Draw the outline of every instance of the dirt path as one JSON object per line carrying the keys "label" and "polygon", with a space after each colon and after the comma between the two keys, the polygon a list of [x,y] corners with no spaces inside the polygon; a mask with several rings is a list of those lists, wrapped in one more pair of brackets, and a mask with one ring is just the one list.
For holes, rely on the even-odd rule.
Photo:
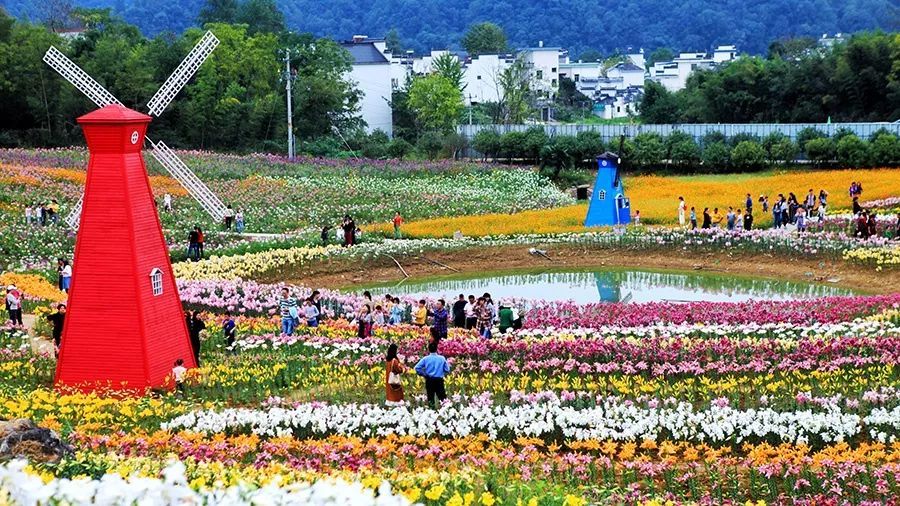
{"label": "dirt path", "polygon": [[[529,254],[529,246],[512,246],[426,253],[425,258],[448,265],[463,274],[473,274],[486,271],[520,269],[554,269],[600,267],[625,267],[718,273],[838,285],[870,293],[892,293],[900,291],[900,272],[877,272],[873,269],[851,265],[841,261],[789,258],[784,255],[680,252],[675,251],[657,252],[605,249],[589,249],[566,245],[547,246],[549,259]],[[383,258],[365,262],[348,263],[330,262],[293,275],[286,281],[307,286],[331,288],[352,288],[361,284],[384,283],[403,280],[404,276],[390,258]],[[452,275],[457,273],[417,257],[396,258],[411,278],[423,278],[436,275]]]}

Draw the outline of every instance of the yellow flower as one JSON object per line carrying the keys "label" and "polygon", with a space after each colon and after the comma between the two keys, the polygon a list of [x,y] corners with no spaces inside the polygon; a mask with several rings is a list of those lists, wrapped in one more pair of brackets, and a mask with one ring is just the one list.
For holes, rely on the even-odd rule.
{"label": "yellow flower", "polygon": [[446,505],[447,506],[463,506],[463,499],[457,491],[451,498],[447,500]]}
{"label": "yellow flower", "polygon": [[489,492],[484,492],[481,496],[480,502],[484,506],[493,506],[496,502],[495,497]]}
{"label": "yellow flower", "polygon": [[425,497],[430,500],[434,501],[440,498],[445,490],[445,486],[437,484],[429,488],[425,493]]}
{"label": "yellow flower", "polygon": [[564,499],[563,506],[583,506],[587,503],[585,499],[571,494],[567,494]]}

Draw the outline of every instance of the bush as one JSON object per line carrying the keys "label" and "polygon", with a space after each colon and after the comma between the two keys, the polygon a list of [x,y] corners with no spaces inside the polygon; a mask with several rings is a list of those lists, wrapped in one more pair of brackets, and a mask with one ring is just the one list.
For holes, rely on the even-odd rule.
{"label": "bush", "polygon": [[572,136],[556,136],[552,140],[541,149],[541,166],[553,169],[553,177],[558,178],[561,170],[574,168],[577,162],[576,158],[578,150],[576,138]]}
{"label": "bush", "polygon": [[868,165],[869,162],[870,152],[868,143],[851,133],[842,137],[836,144],[836,156],[840,164],[849,167],[862,167]]}
{"label": "bush", "polygon": [[387,149],[388,156],[392,158],[399,159],[404,158],[413,151],[413,146],[405,140],[401,138],[396,138],[388,144]]}
{"label": "bush", "polygon": [[487,129],[483,129],[476,133],[473,140],[473,145],[474,149],[482,154],[486,158],[496,158],[499,154],[501,142],[501,138],[500,134],[493,130]]}
{"label": "bush", "polygon": [[[602,138],[599,132],[591,131],[584,131],[578,133],[575,138],[575,144],[577,152],[575,154],[576,164],[580,164],[587,160],[594,161],[596,157],[603,153],[605,148]],[[587,165],[592,166],[592,162]]]}
{"label": "bush", "polygon": [[732,151],[731,156],[731,160],[735,167],[745,170],[757,170],[765,167],[767,155],[766,152],[761,145],[755,142],[745,140],[736,145]]}
{"label": "bush", "polygon": [[896,136],[888,132],[884,132],[875,137],[871,142],[870,150],[872,162],[877,165],[889,166],[900,162],[900,142]]}
{"label": "bush", "polygon": [[805,149],[806,144],[811,140],[825,138],[828,136],[823,132],[812,127],[808,127],[803,129],[798,132],[796,140],[797,144]]}
{"label": "bush", "polygon": [[704,147],[708,145],[716,143],[720,143],[725,144],[727,140],[726,136],[722,132],[716,131],[706,133],[702,139],[702,144]]}
{"label": "bush", "polygon": [[706,170],[710,172],[727,172],[730,163],[731,151],[723,141],[718,141],[705,145],[702,154],[702,162]]}
{"label": "bush", "polygon": [[444,137],[438,132],[434,131],[430,131],[423,134],[419,139],[417,143],[417,149],[420,153],[422,155],[429,159],[436,159],[440,154],[444,146]]}
{"label": "bush", "polygon": [[515,158],[519,158],[524,156],[527,138],[526,133],[513,131],[502,135],[500,141],[500,155],[507,158],[508,162]]}
{"label": "bush", "polygon": [[375,130],[370,134],[361,138],[360,148],[363,155],[368,158],[381,159],[386,158],[388,155],[387,149],[390,139],[384,131],[380,130]]}
{"label": "bush", "polygon": [[532,127],[525,132],[522,147],[521,157],[527,160],[537,162],[540,158],[541,149],[549,142],[549,138],[542,127]]}
{"label": "bush", "polygon": [[830,138],[824,137],[819,138],[815,138],[806,142],[804,149],[809,160],[813,161],[817,164],[827,163],[833,160],[835,155],[835,148],[834,143]]}
{"label": "bush", "polygon": [[848,136],[853,135],[855,136],[855,132],[851,129],[844,127],[840,127],[842,128],[837,129],[833,135],[832,134],[832,138],[836,144],[842,139]]}
{"label": "bush", "polygon": [[748,133],[743,132],[735,135],[728,139],[728,143],[733,147],[735,147],[743,142],[752,142],[758,144],[758,136]]}
{"label": "bush", "polygon": [[762,139],[762,144],[763,148],[771,155],[772,147],[787,138],[787,136],[780,132],[772,132]]}
{"label": "bush", "polygon": [[692,138],[688,137],[675,144],[670,147],[669,157],[674,164],[685,167],[689,167],[695,165],[700,159],[700,150],[699,148]]}
{"label": "bush", "polygon": [[774,163],[789,163],[794,161],[798,154],[799,149],[797,145],[785,136],[781,140],[773,144],[768,150],[769,156],[769,160]]}
{"label": "bush", "polygon": [[303,153],[318,157],[337,157],[343,149],[343,146],[340,140],[334,137],[322,137],[312,141],[298,143]]}
{"label": "bush", "polygon": [[465,136],[456,132],[451,132],[451,133],[444,135],[442,141],[442,146],[443,152],[447,154],[450,158],[457,159],[464,151],[468,145],[468,141]]}
{"label": "bush", "polygon": [[665,156],[666,152],[665,145],[660,135],[650,132],[646,132],[636,135],[633,141],[634,145],[633,159],[636,166],[643,168],[649,168],[660,165]]}

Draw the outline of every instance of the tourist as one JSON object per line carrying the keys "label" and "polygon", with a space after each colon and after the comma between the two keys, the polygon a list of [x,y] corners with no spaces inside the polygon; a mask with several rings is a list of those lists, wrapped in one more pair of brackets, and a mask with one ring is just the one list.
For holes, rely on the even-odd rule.
{"label": "tourist", "polygon": [[476,309],[477,321],[476,325],[480,336],[484,338],[490,338],[493,323],[492,314],[485,298],[482,297],[477,300]]}
{"label": "tourist", "polygon": [[404,307],[399,297],[394,297],[392,306],[391,306],[389,322],[390,324],[395,325],[402,324]]}
{"label": "tourist", "polygon": [[282,335],[291,336],[295,328],[299,313],[298,304],[297,300],[291,296],[288,288],[283,288],[281,292],[281,297],[278,304],[281,317],[281,331]]}
{"label": "tourist", "polygon": [[819,198],[818,196],[819,203],[822,207],[823,206],[827,205],[827,199],[828,193],[825,189],[821,189],[819,193]]}
{"label": "tourist", "polygon": [[814,208],[817,198],[812,188],[810,188],[806,197],[805,196],[804,205],[805,210],[811,210]]}
{"label": "tourist", "polygon": [[398,210],[392,220],[394,231],[394,239],[402,239],[401,231],[401,227],[403,220]]}
{"label": "tourist", "polygon": [[238,210],[235,215],[235,228],[238,234],[242,234],[245,228],[245,220],[244,215],[242,211]]}
{"label": "tourist", "polygon": [[196,261],[199,260],[198,239],[198,233],[196,227],[190,230],[188,240],[189,244],[188,251],[188,259]]}
{"label": "tourist", "polygon": [[857,229],[856,236],[864,239],[868,239],[868,228],[867,217],[865,211],[861,211],[857,216]]}
{"label": "tourist", "polygon": [[319,290],[313,290],[310,296],[311,301],[318,311],[319,315],[318,318],[320,321],[323,315],[322,311],[321,298],[321,294]]}
{"label": "tourist", "polygon": [[818,227],[821,232],[824,228],[825,223],[827,206],[826,206],[825,202],[820,202],[817,211],[818,223]]}
{"label": "tourist", "polygon": [[198,260],[204,258],[204,247],[205,239],[204,234],[201,228],[198,226],[196,227],[197,235],[197,250]]}
{"label": "tourist", "polygon": [[475,295],[468,295],[468,301],[466,304],[464,309],[465,313],[465,326],[466,330],[470,330],[476,327],[477,323],[477,318],[476,309],[477,305]]}
{"label": "tourist", "polygon": [[362,295],[365,300],[365,302],[371,306],[374,303],[373,298],[371,292],[367,290],[365,290]]}
{"label": "tourist", "polygon": [[734,213],[734,231],[739,232],[743,230],[743,214],[738,206]]}
{"label": "tourist", "polygon": [[799,206],[799,203],[794,193],[790,192],[787,202],[788,215],[786,221],[784,215],[784,207],[782,207],[782,220],[784,224],[791,224],[795,223],[796,212]]}
{"label": "tourist", "polygon": [[48,218],[53,224],[57,224],[58,222],[59,209],[59,205],[56,199],[52,199],[50,204],[47,206]]}
{"label": "tourist", "polygon": [[522,315],[523,311],[520,313],[519,309],[515,304],[511,304],[511,307],[513,323],[512,328],[515,330],[520,330],[523,326],[523,319]]}
{"label": "tourist", "polygon": [[58,258],[57,263],[56,272],[57,270],[57,289],[62,290],[63,283],[62,282],[62,272],[65,265],[63,258]]}
{"label": "tourist", "polygon": [[164,209],[167,213],[172,211],[172,198],[170,194],[169,193],[165,193],[163,198],[164,202]]}
{"label": "tourist", "polygon": [[781,227],[782,223],[782,212],[781,214],[782,205],[781,200],[777,200],[772,207],[773,221],[773,227],[777,229]]}
{"label": "tourist", "polygon": [[325,225],[322,229],[320,235],[323,247],[328,245],[329,243],[329,234],[333,227],[329,225]]}
{"label": "tourist", "polygon": [[382,305],[376,305],[374,310],[372,314],[372,324],[373,328],[384,326],[386,321]]}
{"label": "tourist", "polygon": [[450,367],[445,357],[438,354],[438,341],[432,341],[428,346],[429,355],[421,359],[417,364],[414,369],[418,375],[422,376],[425,380],[426,395],[429,403],[433,406],[435,405],[435,397],[440,401],[446,400],[446,395],[444,382],[444,378],[450,371]]}
{"label": "tourist", "polygon": [[640,211],[638,210],[635,211],[634,221],[634,225],[639,226],[641,225],[640,220]]}
{"label": "tourist", "polygon": [[236,324],[232,317],[231,311],[227,311],[223,314],[225,318],[222,324],[223,337],[225,338],[227,348],[233,351],[236,338]]}
{"label": "tourist", "polygon": [[57,312],[47,315],[47,320],[52,324],[52,337],[54,344],[56,355],[58,355],[61,344],[61,340],[66,312],[66,305],[62,303],[57,305]]}
{"label": "tourist", "polygon": [[417,326],[422,327],[426,325],[428,311],[426,305],[426,301],[423,299],[418,302],[418,307],[415,309],[413,317],[413,324]]}
{"label": "tourist", "polygon": [[26,223],[27,226],[31,226],[33,221],[33,211],[31,206],[27,204],[24,210],[24,214]]}
{"label": "tourist", "polygon": [[804,206],[798,206],[795,216],[797,231],[800,232],[806,232],[806,210]]}
{"label": "tourist", "polygon": [[868,213],[867,226],[868,237],[877,237],[877,230],[876,213],[874,210]]}
{"label": "tourist", "polygon": [[184,378],[187,370],[184,366],[184,360],[180,358],[174,362],[174,366],[172,370],[172,374],[175,385],[176,391],[183,394],[184,392]]}
{"label": "tourist", "polygon": [[750,193],[746,193],[745,204],[745,209],[752,213],[753,201],[753,200]]}
{"label": "tourist", "polygon": [[690,209],[690,218],[691,230],[696,230],[697,228],[697,217],[696,212],[694,207],[692,206]]}
{"label": "tourist", "polygon": [[724,217],[716,206],[713,211],[712,220],[713,228],[720,229],[724,220]]}
{"label": "tourist", "polygon": [[345,215],[343,219],[341,224],[341,228],[343,231],[343,243],[344,247],[348,247],[355,244],[356,226],[355,222],[349,215]]}
{"label": "tourist", "polygon": [[311,298],[305,298],[303,302],[303,311],[306,321],[308,327],[313,328],[318,327],[318,319],[319,313],[318,309]]}
{"label": "tourist", "polygon": [[447,310],[445,307],[445,301],[442,299],[438,299],[431,314],[433,317],[431,332],[433,339],[438,342],[443,339],[447,339],[448,329],[448,321],[449,315]]}
{"label": "tourist", "polygon": [[231,205],[228,205],[224,213],[224,228],[227,230],[231,230],[232,225],[234,218],[235,213]]}
{"label": "tourist", "polygon": [[685,216],[686,204],[683,196],[679,196],[678,211],[678,215],[679,227],[684,228],[686,223],[685,220]]}
{"label": "tourist", "polygon": [[41,226],[45,226],[47,222],[47,208],[46,203],[41,202],[38,207],[40,222]]}
{"label": "tourist", "polygon": [[66,292],[67,294],[70,289],[73,270],[71,264],[67,260],[63,260],[63,266],[61,272],[61,279],[62,291]]}
{"label": "tourist", "polygon": [[712,219],[711,218],[708,207],[705,207],[703,213],[703,218],[702,227],[703,229],[707,229],[711,228]]}
{"label": "tourist", "polygon": [[391,343],[388,348],[386,358],[386,399],[387,403],[403,402],[404,396],[401,378],[406,369],[400,361],[398,357],[398,347],[396,343]]}
{"label": "tourist", "polygon": [[857,197],[852,198],[852,213],[853,215],[857,215],[863,211],[863,209],[860,204]]}
{"label": "tourist", "polygon": [[200,367],[200,359],[201,343],[200,334],[206,327],[205,323],[199,318],[199,311],[195,311],[191,314],[185,311],[186,322],[196,366]]}
{"label": "tourist", "polygon": [[454,327],[460,328],[464,328],[466,323],[466,313],[465,309],[467,302],[464,295],[460,294],[457,301],[453,305],[452,309],[453,319],[453,323]]}
{"label": "tourist", "polygon": [[727,230],[732,231],[735,229],[736,217],[733,207],[729,207],[726,216],[726,224]]}
{"label": "tourist", "polygon": [[749,209],[747,209],[743,217],[743,229],[749,232],[752,228],[753,222],[753,216]]}
{"label": "tourist", "polygon": [[372,324],[372,317],[370,307],[368,304],[362,304],[356,315],[357,325],[357,337],[362,338],[367,338],[371,336]]}
{"label": "tourist", "polygon": [[761,195],[762,209],[762,213],[767,213],[769,209],[769,200],[767,195]]}
{"label": "tourist", "polygon": [[513,325],[515,318],[512,310],[509,306],[509,304],[501,301],[500,305],[499,316],[499,330],[501,334],[505,334]]}

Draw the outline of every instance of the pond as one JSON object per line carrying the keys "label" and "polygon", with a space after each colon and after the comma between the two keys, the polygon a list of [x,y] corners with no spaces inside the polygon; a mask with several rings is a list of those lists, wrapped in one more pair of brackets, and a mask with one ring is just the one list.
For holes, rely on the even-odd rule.
{"label": "pond", "polygon": [[400,283],[375,285],[368,288],[375,296],[384,294],[441,297],[454,301],[459,294],[478,296],[488,291],[495,300],[510,297],[534,300],[572,300],[578,303],[604,302],[701,301],[785,300],[840,295],[854,295],[854,291],[840,286],[708,273],[603,268],[590,270],[489,272],[466,276],[444,276],[422,279],[410,279]]}

